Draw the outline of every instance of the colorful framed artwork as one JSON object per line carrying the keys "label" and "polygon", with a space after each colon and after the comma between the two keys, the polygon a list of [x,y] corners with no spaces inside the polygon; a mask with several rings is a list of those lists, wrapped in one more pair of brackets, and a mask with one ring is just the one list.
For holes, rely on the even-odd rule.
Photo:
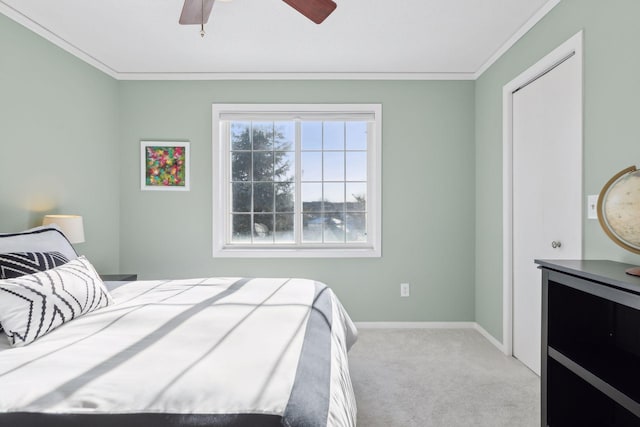
{"label": "colorful framed artwork", "polygon": [[190,147],[188,142],[146,141],[141,141],[141,190],[172,191],[189,191],[190,187],[189,169],[190,157]]}

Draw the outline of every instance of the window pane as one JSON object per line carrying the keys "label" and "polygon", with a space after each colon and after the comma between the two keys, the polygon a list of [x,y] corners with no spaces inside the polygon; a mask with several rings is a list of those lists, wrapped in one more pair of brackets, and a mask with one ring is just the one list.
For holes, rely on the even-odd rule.
{"label": "window pane", "polygon": [[346,181],[367,181],[367,152],[346,152]]}
{"label": "window pane", "polygon": [[262,214],[256,214],[254,217],[254,242],[261,243],[273,243],[273,215],[269,214],[268,215]]}
{"label": "window pane", "polygon": [[252,178],[251,169],[252,171],[252,156],[251,152],[232,152],[231,157],[232,181],[250,181]]}
{"label": "window pane", "polygon": [[311,214],[303,214],[303,220],[302,241],[308,243],[315,243],[322,242],[323,225],[324,219],[323,215],[319,213],[315,213]]}
{"label": "window pane", "polygon": [[286,183],[282,184],[275,184],[275,202],[276,212],[294,212],[295,189],[295,185],[292,183]]}
{"label": "window pane", "polygon": [[275,226],[275,243],[292,243],[295,241],[294,236],[294,214],[279,214],[275,216],[276,221]]}
{"label": "window pane", "polygon": [[345,230],[344,215],[340,212],[334,212],[332,213],[325,213],[324,230],[324,242],[345,242]]}
{"label": "window pane", "polygon": [[295,150],[294,138],[295,138],[295,122],[274,122],[274,149],[281,151],[291,151]]}
{"label": "window pane", "polygon": [[344,183],[324,183],[323,199],[324,203],[323,208],[324,211],[344,211],[344,195],[345,187]]}
{"label": "window pane", "polygon": [[346,150],[367,150],[367,122],[346,122]]}
{"label": "window pane", "polygon": [[235,243],[246,243],[251,242],[251,215],[246,214],[244,215],[233,214],[232,217],[232,235],[231,240]]}
{"label": "window pane", "polygon": [[367,242],[366,221],[366,214],[362,213],[352,213],[347,215],[346,220],[347,242]]}
{"label": "window pane", "polygon": [[295,180],[295,152],[288,152],[276,151],[274,154],[274,163],[275,167],[274,174],[274,180],[282,182],[283,181],[291,181],[291,182]]}
{"label": "window pane", "polygon": [[338,122],[331,121],[327,122],[324,122],[323,127],[324,127],[323,142],[324,142],[323,147],[324,150],[344,150],[345,146],[345,122]]}
{"label": "window pane", "polygon": [[302,208],[303,212],[318,212],[322,210],[322,183],[303,183],[301,188],[302,192]]}
{"label": "window pane", "polygon": [[346,183],[346,211],[359,211],[364,212],[366,211],[367,187],[366,183]]}
{"label": "window pane", "polygon": [[[276,104],[230,105],[214,106],[214,119],[226,133],[227,141],[214,140],[214,151],[225,150],[227,165],[221,168],[213,167],[219,173],[214,179],[216,200],[221,194],[227,195],[220,209],[214,206],[214,227],[224,227],[222,234],[214,234],[214,256],[227,256],[227,245],[237,244],[237,256],[249,256],[254,249],[262,256],[275,246],[294,248],[293,256],[318,256],[325,250],[337,250],[336,255],[357,256],[361,252],[348,253],[351,248],[366,249],[366,256],[378,256],[379,230],[367,237],[367,222],[378,226],[377,211],[378,204],[370,207],[367,202],[375,185],[378,193],[378,154],[368,150],[379,148],[379,135],[369,131],[377,128],[379,106],[364,104],[360,107],[323,104],[319,105],[304,104],[298,112],[295,106],[286,106],[282,111]],[[368,245],[373,236],[376,240],[373,245]],[[232,251],[228,251],[228,256],[236,256]]]}
{"label": "window pane", "polygon": [[252,122],[253,136],[253,150],[273,150],[273,122]]}
{"label": "window pane", "polygon": [[301,123],[301,150],[322,150],[322,122],[305,121]]}
{"label": "window pane", "polygon": [[324,162],[323,166],[324,174],[324,181],[344,181],[345,177],[344,164],[344,152],[324,152]]}
{"label": "window pane", "polygon": [[233,183],[232,186],[232,212],[251,212],[251,189],[252,187],[250,183]]}
{"label": "window pane", "polygon": [[273,181],[274,173],[274,158],[273,152],[254,152],[253,159],[253,181]]}
{"label": "window pane", "polygon": [[322,152],[301,152],[302,170],[302,181],[322,181]]}
{"label": "window pane", "polygon": [[270,183],[255,183],[254,186],[253,196],[254,198],[254,203],[253,212],[273,212],[274,204],[274,185]]}
{"label": "window pane", "polygon": [[250,122],[231,122],[231,150],[251,150],[251,145],[250,132],[251,124]]}

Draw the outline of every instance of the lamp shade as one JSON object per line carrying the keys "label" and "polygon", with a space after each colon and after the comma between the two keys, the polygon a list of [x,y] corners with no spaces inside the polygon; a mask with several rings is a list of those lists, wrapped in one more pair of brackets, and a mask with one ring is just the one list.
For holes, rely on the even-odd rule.
{"label": "lamp shade", "polygon": [[76,215],[46,215],[43,220],[43,225],[56,224],[67,238],[72,244],[85,242],[83,223],[83,219],[82,216]]}

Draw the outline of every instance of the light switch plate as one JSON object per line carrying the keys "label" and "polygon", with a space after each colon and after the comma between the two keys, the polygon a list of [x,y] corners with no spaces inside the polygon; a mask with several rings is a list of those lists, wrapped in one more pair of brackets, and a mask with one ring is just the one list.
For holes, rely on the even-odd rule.
{"label": "light switch plate", "polygon": [[598,219],[597,212],[598,195],[590,195],[588,196],[587,217],[589,219]]}
{"label": "light switch plate", "polygon": [[410,295],[410,284],[408,283],[401,283],[400,287],[401,295],[399,296],[404,297],[409,297]]}

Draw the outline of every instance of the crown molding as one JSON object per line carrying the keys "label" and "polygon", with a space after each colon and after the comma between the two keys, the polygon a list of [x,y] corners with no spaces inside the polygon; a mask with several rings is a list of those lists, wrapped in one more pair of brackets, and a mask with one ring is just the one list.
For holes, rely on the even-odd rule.
{"label": "crown molding", "polygon": [[499,59],[545,16],[556,6],[560,3],[561,0],[550,0],[542,6],[519,30],[514,33],[510,39],[506,42],[481,66],[474,74],[473,80],[476,80]]}
{"label": "crown molding", "polygon": [[44,27],[0,0],[0,12],[11,19],[85,62],[117,80],[217,80],[476,80],[562,0],[549,0],[504,44],[475,72],[322,72],[318,73],[312,72],[205,72],[122,72],[118,71]]}
{"label": "crown molding", "polygon": [[99,70],[112,77],[118,80],[118,72],[113,69],[91,55],[58,36],[45,27],[35,22],[25,15],[21,13],[5,3],[4,1],[0,1],[0,12],[9,18],[44,38],[46,40],[61,48]]}
{"label": "crown molding", "polygon": [[259,73],[255,72],[195,73],[128,73],[117,73],[117,79],[122,80],[475,80],[474,73],[438,73],[418,72],[414,73],[392,72],[376,73],[370,72],[360,72],[320,73],[300,72],[296,73],[272,72]]}

